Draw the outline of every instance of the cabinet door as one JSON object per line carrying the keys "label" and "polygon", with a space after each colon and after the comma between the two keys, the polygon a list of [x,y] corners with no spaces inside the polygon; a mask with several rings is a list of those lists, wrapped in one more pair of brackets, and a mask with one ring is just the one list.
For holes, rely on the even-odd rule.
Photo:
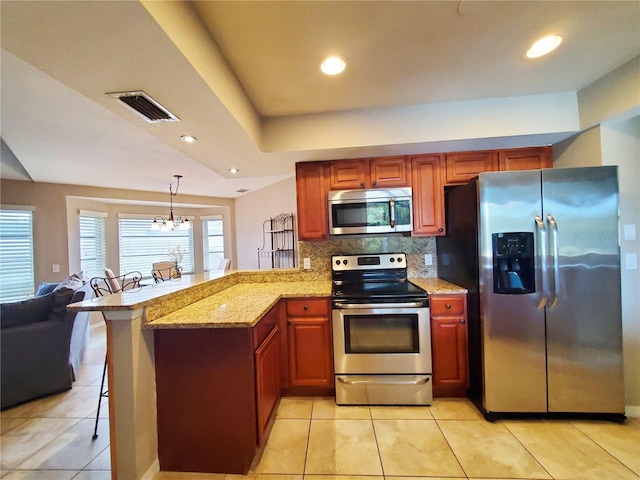
{"label": "cabinet door", "polygon": [[476,152],[463,152],[447,154],[445,160],[446,165],[445,176],[445,185],[453,185],[464,184],[480,173],[495,170],[497,162],[496,152],[492,151],[480,151]]}
{"label": "cabinet door", "polygon": [[433,369],[433,392],[436,397],[458,397],[466,396],[466,390],[468,386],[468,352],[466,314],[466,295],[432,295],[430,300],[431,312],[432,355]]}
{"label": "cabinet door", "polygon": [[279,330],[276,326],[255,352],[256,378],[256,394],[258,425],[258,445],[262,446],[265,431],[272,414],[280,398],[280,371],[279,358],[280,354],[279,347]]}
{"label": "cabinet door", "polygon": [[370,181],[372,187],[401,187],[410,185],[410,164],[404,156],[398,156],[394,157],[384,157],[371,159],[370,164]]}
{"label": "cabinet door", "polygon": [[500,171],[527,170],[532,169],[551,168],[553,163],[552,152],[552,147],[536,147],[532,148],[528,148],[498,151],[498,165]]}
{"label": "cabinet door", "polygon": [[354,159],[352,160],[342,160],[330,162],[329,169],[329,186],[331,190],[354,189],[366,188],[370,186],[369,181],[369,159]]}
{"label": "cabinet door", "polygon": [[288,317],[289,358],[290,376],[290,385],[298,386],[333,387],[333,379],[332,352],[330,322],[328,317]]}
{"label": "cabinet door", "polygon": [[422,236],[445,235],[444,210],[444,192],[441,180],[441,154],[433,155],[411,156],[411,169],[413,193],[413,236]]}
{"label": "cabinet door", "polygon": [[327,194],[328,190],[326,164],[320,162],[296,163],[296,183],[298,218],[298,240],[323,240],[329,238],[328,210],[328,199]]}

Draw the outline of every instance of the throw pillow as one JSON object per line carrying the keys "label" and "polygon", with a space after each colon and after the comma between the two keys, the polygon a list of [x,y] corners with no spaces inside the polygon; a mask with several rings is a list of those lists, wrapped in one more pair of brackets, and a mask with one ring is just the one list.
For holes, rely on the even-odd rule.
{"label": "throw pillow", "polygon": [[41,282],[36,293],[36,296],[42,296],[52,292],[55,288],[59,286],[59,283],[43,282]]}
{"label": "throw pillow", "polygon": [[48,318],[50,322],[51,321],[60,321],[64,320],[67,312],[66,307],[70,302],[75,292],[76,291],[70,288],[65,287],[57,289],[53,292],[53,301],[50,314]]}
{"label": "throw pillow", "polygon": [[54,302],[55,293],[53,292],[45,295],[17,302],[6,303],[0,304],[0,329],[8,328],[40,322],[47,320]]}
{"label": "throw pillow", "polygon": [[81,276],[84,273],[80,272],[80,274],[73,274],[68,277],[61,282],[56,289],[67,288],[71,288],[73,291],[83,286],[83,281]]}

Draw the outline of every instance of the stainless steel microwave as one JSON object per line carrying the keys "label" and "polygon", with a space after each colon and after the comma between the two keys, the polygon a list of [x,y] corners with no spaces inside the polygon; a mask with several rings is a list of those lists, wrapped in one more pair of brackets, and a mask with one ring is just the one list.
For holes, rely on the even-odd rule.
{"label": "stainless steel microwave", "polygon": [[379,233],[412,232],[412,190],[409,186],[404,188],[356,190],[346,190],[330,191],[328,195],[329,222],[331,235]]}

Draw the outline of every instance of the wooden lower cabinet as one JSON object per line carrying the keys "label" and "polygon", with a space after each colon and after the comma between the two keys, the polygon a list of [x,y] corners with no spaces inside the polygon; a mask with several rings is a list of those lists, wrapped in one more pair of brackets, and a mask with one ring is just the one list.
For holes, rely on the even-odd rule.
{"label": "wooden lower cabinet", "polygon": [[434,397],[463,397],[467,396],[468,380],[468,354],[467,331],[466,294],[439,294],[430,296],[433,386]]}
{"label": "wooden lower cabinet", "polygon": [[328,299],[296,299],[287,301],[287,311],[288,361],[289,365],[288,394],[307,394],[316,395],[333,393],[334,383],[331,322],[330,317],[330,305]]}
{"label": "wooden lower cabinet", "polygon": [[161,471],[171,471],[246,474],[259,448],[264,442],[266,429],[280,399],[280,334],[277,311],[272,310],[253,328],[158,329],[154,331],[154,349],[156,376],[158,443],[158,456]]}
{"label": "wooden lower cabinet", "polygon": [[258,445],[262,446],[270,419],[280,399],[280,350],[279,345],[280,329],[276,326],[258,348],[255,352],[256,386],[257,419],[258,425]]}

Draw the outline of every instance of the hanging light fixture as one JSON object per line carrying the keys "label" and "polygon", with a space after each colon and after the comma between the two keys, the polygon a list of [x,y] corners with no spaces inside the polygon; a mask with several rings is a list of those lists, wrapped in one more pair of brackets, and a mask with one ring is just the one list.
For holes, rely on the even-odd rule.
{"label": "hanging light fixture", "polygon": [[151,230],[169,231],[177,228],[185,230],[190,229],[190,223],[187,217],[178,216],[174,217],[172,201],[173,197],[177,195],[179,187],[179,182],[183,175],[174,175],[177,181],[176,189],[174,193],[172,189],[172,183],[169,187],[170,193],[170,213],[167,219],[161,216],[156,216],[152,223]]}

